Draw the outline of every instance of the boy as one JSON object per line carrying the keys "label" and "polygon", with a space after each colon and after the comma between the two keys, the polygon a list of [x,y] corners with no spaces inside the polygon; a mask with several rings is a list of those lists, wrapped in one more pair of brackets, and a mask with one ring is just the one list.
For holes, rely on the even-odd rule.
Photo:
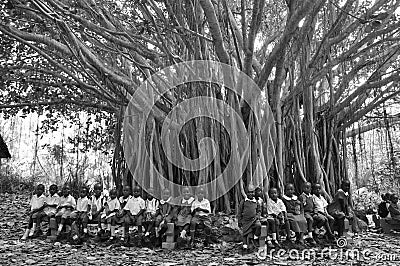
{"label": "boy", "polygon": [[152,231],[154,227],[156,218],[156,214],[159,207],[159,201],[153,197],[154,191],[152,188],[149,188],[147,192],[147,197],[145,203],[146,207],[144,223],[145,227],[145,237],[148,237]]}
{"label": "boy", "polygon": [[123,209],[124,211],[124,221],[123,225],[124,229],[124,234],[121,239],[124,242],[129,243],[128,232],[129,234],[129,228],[130,224],[131,224],[138,227],[138,234],[140,238],[142,235],[142,227],[143,213],[144,213],[146,209],[145,202],[140,195],[140,188],[136,186],[133,189],[133,197],[130,198]]}
{"label": "boy", "polygon": [[191,237],[190,246],[193,247],[194,245],[195,231],[197,225],[203,225],[206,236],[206,238],[204,242],[204,246],[208,246],[210,241],[211,229],[211,220],[209,216],[211,212],[211,208],[209,200],[204,198],[205,194],[204,188],[200,187],[197,191],[197,199],[193,201],[191,208],[192,212],[192,217],[190,225],[190,233]]}
{"label": "boy", "polygon": [[43,194],[44,190],[45,189],[43,184],[39,184],[36,188],[35,192],[31,199],[30,203],[30,207],[29,218],[28,226],[21,240],[25,240],[29,237],[33,236],[36,230],[37,226],[37,220],[40,219],[39,214],[44,208],[45,207],[44,203],[46,198]]}
{"label": "boy", "polygon": [[350,186],[350,182],[346,180],[341,183],[341,189],[339,189],[335,195],[332,203],[328,207],[328,213],[333,216],[338,226],[338,236],[342,238],[344,231],[345,227],[345,223],[344,221],[346,217],[350,221],[352,221],[354,216],[352,211],[350,207],[350,198],[349,194]]}
{"label": "boy", "polygon": [[71,218],[71,214],[72,212],[76,207],[76,202],[75,198],[71,195],[70,194],[70,187],[66,184],[63,188],[62,193],[63,194],[58,205],[57,210],[56,218],[58,225],[59,223],[58,230],[56,234],[58,236],[59,236],[64,226],[67,219]]}
{"label": "boy", "polygon": [[88,194],[88,190],[86,187],[82,187],[80,191],[80,196],[77,201],[76,210],[71,213],[71,219],[73,219],[75,224],[76,222],[78,225],[82,225],[83,232],[85,237],[87,236],[88,232],[88,227],[87,229],[88,221],[89,221],[88,214],[90,210],[90,202],[87,196]]}
{"label": "boy", "polygon": [[103,190],[102,185],[98,183],[94,185],[94,194],[91,199],[89,204],[90,208],[89,219],[91,223],[99,225],[98,226],[98,235],[102,235],[104,233],[105,225],[102,221],[102,217],[103,213],[105,206],[106,199],[103,195]]}
{"label": "boy", "polygon": [[172,207],[171,202],[170,204],[172,198],[170,192],[169,188],[165,188],[162,193],[162,198],[160,201],[159,207],[156,213],[156,224],[155,222],[156,230],[156,235],[157,237],[158,235],[160,243],[164,233],[167,231],[167,224],[172,222],[173,215],[172,214]]}
{"label": "boy", "polygon": [[109,194],[110,195],[110,199],[105,203],[105,208],[106,216],[104,217],[102,222],[107,224],[107,235],[110,234],[110,238],[109,241],[111,242],[115,240],[115,229],[117,222],[116,214],[120,209],[120,203],[118,199],[117,198],[117,191],[114,189],[112,189]]}
{"label": "boy", "polygon": [[328,205],[327,201],[325,199],[321,194],[321,188],[320,184],[314,184],[313,189],[314,214],[313,218],[318,228],[319,227],[324,226],[327,234],[328,239],[334,239],[333,232],[332,234],[331,227],[332,222],[333,224],[334,218],[330,215],[329,215],[326,209]]}
{"label": "boy", "polygon": [[[49,188],[49,193],[50,195],[46,198],[45,203],[45,207],[43,211],[45,215],[43,218],[45,218],[46,217],[50,222],[50,219],[55,218],[55,217],[57,210],[57,205],[58,207],[60,201],[60,197],[58,194],[58,188],[56,184],[52,184]],[[51,232],[50,228],[47,232],[47,236],[50,236]],[[42,223],[39,219],[38,224]]]}
{"label": "boy", "polygon": [[267,225],[268,229],[272,236],[272,242],[270,237],[267,235],[267,247],[272,248],[277,247],[275,248],[280,248],[280,245],[277,239],[277,235],[280,225],[285,223],[284,222],[286,209],[284,204],[282,200],[278,198],[278,193],[276,188],[271,188],[268,193],[269,194],[264,196],[267,200],[263,205],[262,211],[262,215],[261,224],[263,225]]}
{"label": "boy", "polygon": [[390,217],[390,213],[388,209],[390,205],[391,201],[390,200],[391,194],[389,193],[385,193],[387,194],[382,194],[381,199],[382,197],[382,201],[378,206],[378,214],[380,217],[381,218],[385,218]]}
{"label": "boy", "polygon": [[388,208],[392,219],[397,220],[397,222],[400,222],[400,211],[399,207],[397,203],[398,203],[398,198],[396,194],[391,194],[390,197],[390,203],[389,208]]}
{"label": "boy", "polygon": [[263,192],[261,188],[259,187],[258,186],[255,190],[255,196],[254,196],[260,206],[263,206]]}
{"label": "boy", "polygon": [[316,242],[314,238],[314,218],[313,220],[314,204],[313,197],[311,193],[311,183],[309,182],[305,182],[303,186],[303,191],[299,198],[303,205],[304,215],[305,219],[306,218],[307,223],[308,239],[309,237],[311,245],[316,245]]}
{"label": "boy", "polygon": [[248,247],[248,239],[251,234],[254,234],[254,239],[258,239],[261,233],[261,224],[260,222],[261,208],[254,197],[254,193],[255,189],[253,185],[249,185],[246,191],[246,195],[245,199],[241,201],[239,205],[237,218],[239,226],[242,228],[243,242],[243,250],[247,251]]}

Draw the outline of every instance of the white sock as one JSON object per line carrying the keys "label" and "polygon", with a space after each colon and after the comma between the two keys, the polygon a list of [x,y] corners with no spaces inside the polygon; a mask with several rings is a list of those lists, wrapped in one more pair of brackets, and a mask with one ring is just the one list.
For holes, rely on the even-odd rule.
{"label": "white sock", "polygon": [[151,233],[147,232],[146,231],[145,236],[149,236],[150,234]]}
{"label": "white sock", "polygon": [[258,239],[259,237],[255,235],[254,234],[254,239]]}
{"label": "white sock", "polygon": [[107,230],[109,230],[110,232],[111,228],[111,224],[107,224]]}
{"label": "white sock", "polygon": [[83,231],[85,234],[89,231],[88,230],[87,228],[84,228]]}
{"label": "white sock", "polygon": [[115,226],[111,226],[110,224],[110,227],[111,237],[114,237],[115,235]]}
{"label": "white sock", "polygon": [[277,233],[272,233],[272,238],[273,240],[277,240]]}
{"label": "white sock", "polygon": [[308,236],[309,238],[313,238],[312,232],[308,232]]}
{"label": "white sock", "polygon": [[247,247],[247,244],[243,244],[243,248],[246,249],[247,249],[248,245]]}
{"label": "white sock", "polygon": [[61,232],[63,228],[63,224],[60,224],[58,228],[58,232]]}
{"label": "white sock", "polygon": [[36,223],[33,223],[32,229],[30,230],[29,235],[29,236],[33,236],[34,233],[36,229]]}
{"label": "white sock", "polygon": [[101,229],[106,229],[106,227],[105,223],[101,223]]}

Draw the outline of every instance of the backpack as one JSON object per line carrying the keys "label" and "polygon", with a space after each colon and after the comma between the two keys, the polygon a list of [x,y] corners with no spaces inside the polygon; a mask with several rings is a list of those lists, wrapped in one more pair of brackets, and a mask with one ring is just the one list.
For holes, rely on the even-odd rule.
{"label": "backpack", "polygon": [[386,218],[388,216],[389,212],[388,208],[387,207],[387,203],[385,202],[383,202],[378,205],[378,215],[382,218]]}

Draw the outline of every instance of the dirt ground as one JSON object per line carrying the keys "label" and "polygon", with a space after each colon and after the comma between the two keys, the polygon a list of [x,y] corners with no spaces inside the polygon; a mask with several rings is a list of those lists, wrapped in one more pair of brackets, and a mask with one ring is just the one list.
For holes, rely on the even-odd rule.
{"label": "dirt ground", "polygon": [[23,233],[26,223],[26,211],[28,207],[28,195],[0,194],[0,265],[126,265],[400,265],[400,243],[398,234],[386,235],[370,232],[365,233],[356,237],[348,237],[346,246],[340,247],[334,243],[330,245],[321,245],[317,247],[300,250],[287,247],[275,251],[257,250],[250,254],[242,254],[239,243],[221,241],[206,248],[202,246],[191,250],[184,249],[169,251],[156,248],[125,247],[120,245],[109,245],[101,244],[90,241],[78,246],[71,245],[66,242],[50,242],[43,238],[30,240],[23,242],[19,240]]}

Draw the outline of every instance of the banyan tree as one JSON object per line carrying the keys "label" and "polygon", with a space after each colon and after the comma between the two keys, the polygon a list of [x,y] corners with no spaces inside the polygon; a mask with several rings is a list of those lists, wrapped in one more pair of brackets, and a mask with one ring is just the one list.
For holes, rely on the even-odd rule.
{"label": "banyan tree", "polygon": [[[281,190],[286,182],[294,182],[297,188],[307,180],[320,183],[327,195],[331,195],[337,188],[341,180],[348,177],[346,165],[346,131],[372,111],[399,95],[399,65],[400,41],[399,0],[356,1],[325,0],[140,0],[136,1],[78,0],[6,0],[1,2],[0,36],[4,55],[0,60],[2,89],[23,92],[26,97],[11,97],[9,93],[1,101],[0,109],[32,108],[32,100],[39,106],[54,105],[64,108],[72,105],[113,114],[117,122],[114,127],[113,179],[118,188],[135,180],[160,189],[166,184],[158,185],[157,174],[161,174],[168,180],[180,185],[197,185],[211,182],[220,173],[230,176],[243,172],[235,185],[228,190],[218,181],[212,189],[228,192],[216,200],[217,209],[229,211],[235,204],[245,185],[251,182],[264,187],[275,186]],[[208,70],[212,76],[222,75],[221,82],[189,80],[180,84],[164,84],[153,77],[163,69],[196,60],[218,62],[244,74],[246,79],[227,72],[219,73],[212,63]],[[165,139],[164,130],[197,109],[199,115],[176,127],[176,138],[174,144]],[[172,161],[188,160],[206,167],[195,169],[184,169]],[[257,85],[259,93],[246,102],[247,95],[252,93],[249,83]],[[146,121],[139,123],[136,119],[146,111]],[[185,102],[191,103],[176,111],[176,107]],[[142,86],[147,81],[155,82],[155,86]],[[243,145],[243,135],[247,136],[249,145]],[[127,130],[132,134],[130,140],[123,134]],[[194,102],[200,98],[201,104]],[[222,122],[215,117],[223,117]],[[233,168],[227,167],[231,161]]]}

